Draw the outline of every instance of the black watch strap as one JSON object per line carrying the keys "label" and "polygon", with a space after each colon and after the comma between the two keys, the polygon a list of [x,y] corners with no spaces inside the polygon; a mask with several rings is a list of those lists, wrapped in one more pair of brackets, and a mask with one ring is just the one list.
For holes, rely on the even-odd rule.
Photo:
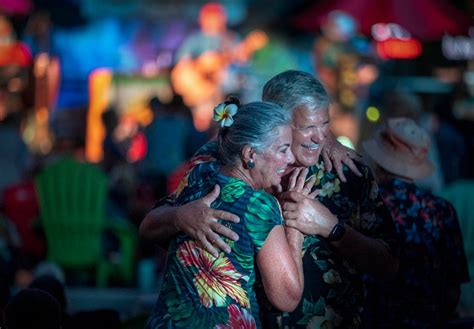
{"label": "black watch strap", "polygon": [[344,235],[346,231],[344,224],[340,223],[337,223],[333,228],[328,236],[327,240],[332,242],[341,240]]}

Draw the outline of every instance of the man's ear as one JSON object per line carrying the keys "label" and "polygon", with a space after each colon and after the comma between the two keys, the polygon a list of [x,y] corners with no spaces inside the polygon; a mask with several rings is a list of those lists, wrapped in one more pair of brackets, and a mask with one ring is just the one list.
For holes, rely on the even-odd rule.
{"label": "man's ear", "polygon": [[256,153],[254,148],[248,145],[245,145],[242,149],[241,156],[244,163],[246,163],[249,161],[255,161],[255,155]]}

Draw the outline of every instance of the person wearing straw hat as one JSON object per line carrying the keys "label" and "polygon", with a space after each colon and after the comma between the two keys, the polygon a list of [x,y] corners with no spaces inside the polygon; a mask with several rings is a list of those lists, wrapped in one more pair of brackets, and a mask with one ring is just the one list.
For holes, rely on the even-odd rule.
{"label": "person wearing straw hat", "polygon": [[369,295],[369,312],[367,318],[373,328],[444,328],[452,315],[459,300],[460,284],[469,281],[466,259],[456,212],[449,202],[417,186],[415,181],[431,175],[434,168],[428,156],[431,141],[428,133],[417,125],[412,119],[401,117],[389,119],[384,127],[376,132],[373,138],[363,142],[362,146],[374,164],[374,170],[385,205],[389,208],[396,226],[400,241],[399,270],[395,280],[383,283],[375,281],[370,284]]}

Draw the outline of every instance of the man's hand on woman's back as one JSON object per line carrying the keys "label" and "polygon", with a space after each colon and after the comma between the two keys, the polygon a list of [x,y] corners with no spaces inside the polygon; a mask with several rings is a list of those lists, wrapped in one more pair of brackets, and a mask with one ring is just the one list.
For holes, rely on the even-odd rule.
{"label": "man's hand on woman's back", "polygon": [[218,258],[219,250],[229,253],[232,249],[224,241],[222,237],[226,237],[232,240],[236,241],[240,238],[236,233],[218,222],[220,220],[225,220],[237,223],[241,220],[239,217],[231,213],[225,211],[213,209],[209,206],[218,198],[220,192],[220,188],[217,184],[213,190],[206,196],[181,206],[177,208],[177,213],[175,225],[178,230],[183,232],[200,244],[210,253]]}

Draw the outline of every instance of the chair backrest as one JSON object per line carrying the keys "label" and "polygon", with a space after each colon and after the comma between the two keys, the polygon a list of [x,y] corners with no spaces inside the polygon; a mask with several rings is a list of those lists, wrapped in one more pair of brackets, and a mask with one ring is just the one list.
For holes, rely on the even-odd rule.
{"label": "chair backrest", "polygon": [[105,223],[105,206],[107,191],[107,177],[101,172],[99,168],[92,164],[78,162],[69,157],[58,161],[44,169],[36,178],[36,186],[40,207],[40,213],[47,240],[49,259],[69,268],[78,268],[92,266],[99,263],[101,256],[101,238]]}

